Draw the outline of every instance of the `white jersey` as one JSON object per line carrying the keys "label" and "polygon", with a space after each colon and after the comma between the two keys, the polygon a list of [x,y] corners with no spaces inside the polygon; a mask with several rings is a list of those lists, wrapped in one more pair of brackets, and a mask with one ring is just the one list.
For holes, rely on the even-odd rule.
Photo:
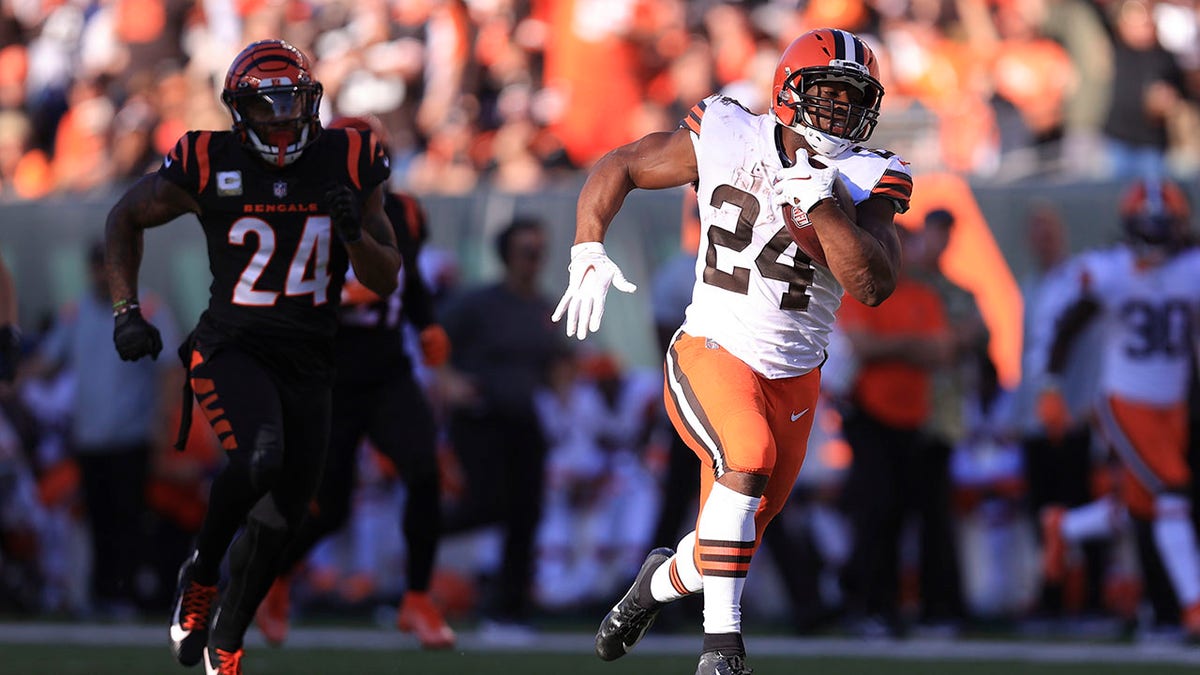
{"label": "white jersey", "polygon": [[1080,259],[1080,286],[1101,305],[1103,362],[1100,387],[1104,394],[1147,405],[1168,406],[1186,401],[1197,315],[1200,310],[1200,250],[1185,251],[1156,266],[1141,266],[1129,247],[1120,246],[1112,249],[1086,254]]}
{"label": "white jersey", "polygon": [[[771,116],[753,114],[732,99],[713,95],[694,107],[682,124],[691,130],[699,177],[697,188],[701,229],[693,294],[682,329],[690,335],[711,339],[761,374],[772,379],[802,375],[821,365],[843,289],[829,269],[812,263],[796,246],[773,199],[774,175],[783,168],[782,152],[777,145],[776,122]],[[907,210],[912,178],[906,163],[891,153],[854,146],[835,159],[821,159],[839,170],[856,204],[875,195],[893,200],[899,213]]]}

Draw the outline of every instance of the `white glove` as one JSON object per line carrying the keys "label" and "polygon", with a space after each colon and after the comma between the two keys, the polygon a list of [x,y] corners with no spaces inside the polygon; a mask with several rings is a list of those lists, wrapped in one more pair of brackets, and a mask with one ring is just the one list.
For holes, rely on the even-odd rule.
{"label": "white glove", "polygon": [[796,165],[784,168],[776,174],[774,185],[775,203],[797,206],[808,214],[820,201],[833,197],[834,184],[839,174],[838,170],[833,167],[818,168],[811,165],[802,152],[798,151]]}
{"label": "white glove", "polygon": [[627,281],[620,269],[607,255],[602,242],[587,242],[574,245],[571,249],[571,261],[569,265],[569,282],[568,287],[552,316],[552,321],[557,322],[566,313],[566,334],[583,340],[589,332],[597,333],[604,311],[604,305],[609,286],[613,285],[620,291],[633,293],[637,286]]}

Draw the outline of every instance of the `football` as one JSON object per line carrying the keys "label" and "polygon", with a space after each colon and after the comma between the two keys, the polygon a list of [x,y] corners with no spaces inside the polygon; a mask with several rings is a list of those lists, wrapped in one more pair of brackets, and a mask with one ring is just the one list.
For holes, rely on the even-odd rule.
{"label": "football", "polygon": [[[821,243],[805,212],[798,207],[785,204],[781,206],[783,219],[792,238],[803,253],[809,257],[814,263],[827,268],[826,257]],[[854,201],[843,179],[839,176],[834,185],[834,199],[850,220],[856,222],[856,210]]]}

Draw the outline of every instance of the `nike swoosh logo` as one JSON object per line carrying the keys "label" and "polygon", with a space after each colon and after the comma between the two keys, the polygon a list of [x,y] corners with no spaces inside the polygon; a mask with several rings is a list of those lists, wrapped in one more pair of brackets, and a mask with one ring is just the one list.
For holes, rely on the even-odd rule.
{"label": "nike swoosh logo", "polygon": [[799,412],[793,412],[790,416],[791,421],[794,422],[804,416],[809,410],[809,408],[805,408],[805,409]]}
{"label": "nike swoosh logo", "polygon": [[191,631],[183,628],[182,626],[177,623],[173,623],[170,627],[170,637],[173,642],[181,642],[190,635]]}

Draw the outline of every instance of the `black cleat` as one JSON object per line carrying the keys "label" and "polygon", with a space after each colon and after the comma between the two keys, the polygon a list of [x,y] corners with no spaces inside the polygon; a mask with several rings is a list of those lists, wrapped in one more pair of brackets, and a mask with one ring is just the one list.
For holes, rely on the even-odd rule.
{"label": "black cleat", "polygon": [[244,650],[240,648],[233,652],[208,646],[203,651],[206,675],[243,675],[241,661],[244,655]]}
{"label": "black cleat", "polygon": [[184,561],[180,568],[169,634],[172,652],[179,663],[185,666],[194,666],[201,661],[208,638],[208,627],[211,608],[217,592],[217,586],[204,586],[194,581],[192,572],[196,557],[195,552]]}
{"label": "black cleat", "polygon": [[653,623],[658,613],[665,603],[655,602],[652,607],[643,607],[636,602],[637,590],[646,578],[673,555],[674,551],[669,548],[664,547],[654,549],[648,554],[633,583],[627,592],[605,617],[597,632],[595,639],[595,652],[602,660],[611,661],[625,655],[642,639]]}
{"label": "black cleat", "polygon": [[751,675],[754,671],[745,663],[745,655],[741,653],[725,653],[718,651],[702,653],[695,675]]}

